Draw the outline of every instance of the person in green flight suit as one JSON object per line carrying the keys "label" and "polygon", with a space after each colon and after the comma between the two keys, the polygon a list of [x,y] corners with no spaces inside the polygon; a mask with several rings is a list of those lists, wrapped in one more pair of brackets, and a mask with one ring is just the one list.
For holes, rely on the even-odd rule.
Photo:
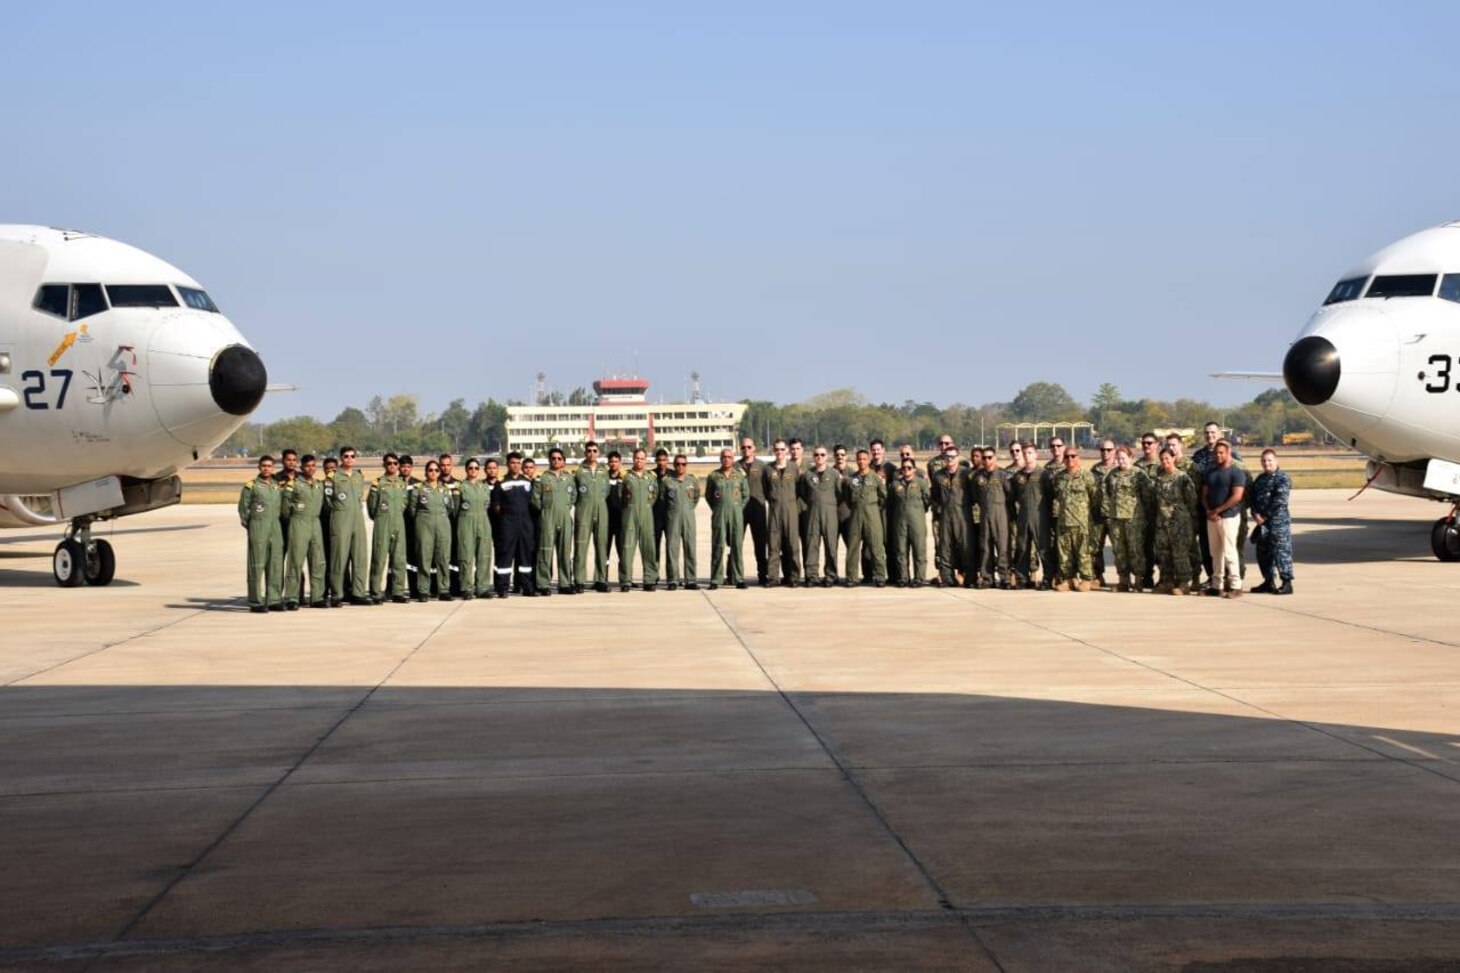
{"label": "person in green flight suit", "polygon": [[655,552],[653,514],[658,495],[659,479],[653,470],[646,469],[646,453],[641,447],[633,451],[632,469],[624,475],[621,490],[622,509],[621,544],[622,552],[619,575],[621,591],[629,591],[632,583],[633,565],[636,549],[642,559],[643,591],[654,591],[657,582],[658,566]]}
{"label": "person in green flight suit", "polygon": [[847,555],[846,586],[858,585],[860,579],[862,547],[870,549],[873,565],[874,586],[885,587],[887,576],[887,569],[883,536],[883,511],[886,495],[886,487],[879,473],[872,469],[870,451],[860,448],[856,454],[856,469],[842,481],[842,491],[851,511],[851,522]]}
{"label": "person in green flight suit", "polygon": [[344,589],[346,569],[351,572],[351,589],[348,598],[350,604],[359,605],[369,604],[367,593],[367,575],[369,562],[362,504],[366,491],[364,476],[355,467],[357,452],[352,446],[341,449],[340,468],[326,477],[325,487],[326,503],[330,509],[330,552],[328,601],[335,607],[341,606],[347,597]]}
{"label": "person in green flight suit", "polygon": [[928,481],[918,475],[915,461],[911,458],[901,459],[898,476],[894,478],[888,489],[888,520],[892,527],[894,538],[893,549],[898,565],[896,586],[917,588],[923,586],[927,569],[926,545],[927,519],[931,493]]}
{"label": "person in green flight suit", "polygon": [[610,492],[609,471],[599,463],[600,447],[595,441],[585,443],[585,460],[574,474],[574,550],[573,573],[576,592],[583,592],[587,574],[589,546],[591,542],[594,558],[594,590],[600,592],[608,591],[608,561],[610,541],[609,527],[610,517],[608,502]]}
{"label": "person in green flight suit", "polygon": [[274,463],[272,456],[265,455],[258,460],[257,476],[247,481],[242,487],[238,504],[238,516],[248,535],[247,566],[247,598],[250,612],[284,611],[280,585],[283,572],[283,542],[280,527],[281,496],[279,488],[273,479]]}
{"label": "person in green flight suit", "polygon": [[696,539],[695,507],[700,497],[700,487],[697,477],[688,472],[687,457],[681,453],[674,456],[671,473],[660,480],[660,488],[663,495],[666,520],[665,562],[665,574],[668,590],[675,590],[680,583],[688,590],[697,590]]}
{"label": "person in green flight suit", "polygon": [[539,516],[535,581],[534,587],[539,598],[551,595],[555,555],[559,594],[575,594],[572,559],[572,513],[575,497],[575,477],[566,469],[564,450],[555,446],[549,450],[549,469],[534,480],[531,497],[531,507]]}
{"label": "person in green flight suit", "polygon": [[399,457],[393,453],[386,453],[382,459],[384,473],[372,483],[366,497],[365,510],[373,525],[369,585],[370,599],[378,605],[387,597],[385,587],[388,577],[391,588],[389,596],[394,603],[406,603],[406,587],[407,565],[405,524],[408,484],[400,474]]}
{"label": "person in green flight suit", "polygon": [[[837,549],[839,537],[838,506],[841,476],[827,464],[828,452],[824,445],[816,445],[813,449],[811,467],[800,474],[799,492],[804,511],[805,531],[801,541],[806,587],[819,584],[824,587],[834,586],[837,578]],[[822,566],[823,553],[825,558],[825,570],[823,575]]]}
{"label": "person in green flight suit", "polygon": [[458,577],[463,599],[491,598],[493,593],[493,571],[492,532],[489,514],[492,486],[485,479],[479,459],[468,458],[465,464],[466,479],[457,481],[456,490],[457,518],[455,528],[455,549],[458,560]]}
{"label": "person in green flight suit", "polygon": [[415,522],[421,576],[417,596],[417,601],[426,601],[434,588],[440,601],[451,601],[450,586],[450,568],[451,518],[455,495],[451,489],[440,481],[440,463],[436,460],[428,460],[425,469],[425,482],[415,486],[411,514]]}
{"label": "person in green flight suit", "polygon": [[307,455],[302,459],[300,472],[282,490],[281,501],[285,517],[286,543],[284,597],[286,610],[297,610],[301,600],[301,582],[303,573],[308,570],[310,607],[325,608],[325,561],[320,513],[324,502],[323,481],[316,478],[317,461],[315,456]]}
{"label": "person in green flight suit", "polygon": [[[744,577],[743,550],[744,512],[751,495],[749,478],[736,461],[732,450],[725,448],[720,453],[720,467],[709,475],[706,486],[706,497],[711,510],[711,552],[712,568],[709,588],[714,591],[727,581],[742,591],[748,587]],[[728,552],[728,577],[726,572]]]}

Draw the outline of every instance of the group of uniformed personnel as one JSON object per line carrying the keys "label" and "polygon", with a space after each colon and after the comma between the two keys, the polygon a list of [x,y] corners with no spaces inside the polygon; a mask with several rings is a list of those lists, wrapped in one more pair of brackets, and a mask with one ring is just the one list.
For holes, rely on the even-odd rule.
{"label": "group of uniformed personnel", "polygon": [[[279,473],[266,455],[240,494],[239,516],[248,533],[248,604],[256,612],[391,602],[551,595],[583,593],[590,581],[597,592],[609,591],[609,552],[617,552],[619,590],[633,588],[637,557],[642,590],[656,590],[662,562],[666,589],[698,589],[695,507],[703,498],[711,510],[709,589],[747,586],[742,548],[748,530],[761,585],[918,587],[928,582],[927,537],[931,518],[934,585],[1087,591],[1105,581],[1104,547],[1111,543],[1119,591],[1187,592],[1213,565],[1204,538],[1203,478],[1218,462],[1214,424],[1205,431],[1209,444],[1187,460],[1179,436],[1142,436],[1140,456],[1107,440],[1091,469],[1055,435],[1042,465],[1035,443],[1011,443],[1007,465],[991,447],[974,447],[965,459],[950,436],[939,437],[939,453],[920,470],[908,444],[890,461],[880,439],[861,449],[814,447],[808,463],[801,440],[775,440],[771,462],[759,460],[753,439],[744,438],[739,460],[726,448],[702,485],[684,456],[657,449],[652,469],[644,448],[633,450],[628,470],[615,450],[600,464],[598,443],[585,443],[583,463],[569,470],[562,449],[550,449],[545,472],[518,452],[507,454],[505,474],[496,459],[468,458],[458,479],[449,453],[428,461],[419,480],[410,456],[384,455],[384,473],[367,485],[348,446],[318,474],[315,457],[284,451]],[[1240,550],[1250,512],[1259,524],[1258,545],[1267,591],[1291,593],[1292,571],[1287,479],[1268,450],[1262,475],[1228,504],[1242,519]]]}

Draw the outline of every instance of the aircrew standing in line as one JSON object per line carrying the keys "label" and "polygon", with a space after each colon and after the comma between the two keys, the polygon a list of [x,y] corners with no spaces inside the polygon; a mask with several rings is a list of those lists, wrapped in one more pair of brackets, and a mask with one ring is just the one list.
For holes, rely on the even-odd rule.
{"label": "aircrew standing in line", "polygon": [[553,566],[556,561],[559,594],[575,594],[572,571],[572,512],[575,494],[574,477],[565,467],[565,454],[560,447],[552,447],[549,451],[549,469],[534,480],[531,498],[532,509],[538,512],[538,534],[535,587],[539,597],[552,594]]}
{"label": "aircrew standing in line", "polygon": [[316,457],[306,454],[297,474],[286,484],[281,494],[281,504],[285,512],[285,576],[283,592],[286,610],[297,610],[301,602],[301,577],[308,571],[310,606],[317,608],[326,608],[325,561],[322,534],[321,512],[324,497],[322,480],[316,478]]}
{"label": "aircrew standing in line", "polygon": [[588,441],[584,448],[585,460],[573,474],[574,530],[574,556],[573,565],[574,591],[579,593],[583,592],[588,575],[588,555],[591,542],[594,557],[593,579],[595,592],[608,592],[608,561],[610,542],[608,498],[610,491],[609,472],[599,461],[600,448],[596,442]]}
{"label": "aircrew standing in line", "polygon": [[667,521],[666,496],[662,486],[663,480],[671,474],[670,456],[666,448],[660,447],[655,449],[653,473],[660,487],[656,488],[656,496],[653,513],[654,523],[654,544],[657,564],[662,565],[666,562],[663,555],[664,541],[667,531]]}
{"label": "aircrew standing in line", "polygon": [[655,590],[658,571],[654,540],[654,510],[658,497],[658,478],[654,471],[646,468],[646,452],[640,448],[634,450],[631,470],[624,476],[622,488],[623,507],[622,536],[623,555],[619,567],[620,591],[629,591],[632,586],[634,558],[637,550],[642,563],[642,590],[647,591]]}
{"label": "aircrew standing in line", "polygon": [[927,568],[926,546],[927,512],[930,505],[930,488],[927,480],[918,474],[915,460],[910,456],[901,460],[899,473],[888,489],[888,518],[894,533],[894,556],[897,563],[896,586],[920,587],[924,584]]}
{"label": "aircrew standing in line", "polygon": [[247,599],[250,612],[284,611],[281,589],[283,577],[283,541],[280,526],[280,490],[273,478],[274,462],[271,456],[265,455],[258,460],[257,476],[244,483],[237,508],[241,524],[248,532],[247,581]]}
{"label": "aircrew standing in line", "polygon": [[1154,483],[1161,469],[1159,453],[1160,443],[1153,431],[1144,433],[1140,440],[1141,455],[1134,460],[1134,467],[1144,473],[1152,483],[1151,501],[1148,505],[1145,517],[1146,529],[1143,536],[1143,554],[1145,569],[1143,577],[1139,580],[1143,589],[1153,589],[1155,585],[1156,558],[1154,549],[1155,537]]}
{"label": "aircrew standing in line", "polygon": [[859,449],[856,454],[856,470],[842,482],[842,490],[851,511],[850,535],[846,560],[846,586],[852,586],[860,583],[862,550],[865,546],[871,553],[873,565],[873,582],[876,587],[885,587],[887,571],[883,538],[883,512],[886,496],[886,487],[880,475],[872,469],[869,450]]}
{"label": "aircrew standing in line", "polygon": [[[833,586],[837,580],[838,506],[840,495],[840,475],[828,465],[827,447],[818,445],[813,448],[811,467],[801,473],[799,487],[801,502],[805,509],[805,532],[802,540],[805,583],[807,587],[819,584],[825,587]],[[821,573],[823,553],[825,558],[825,574]]]}
{"label": "aircrew standing in line", "polygon": [[457,515],[455,530],[458,577],[463,599],[490,598],[493,592],[492,532],[489,511],[492,487],[483,476],[481,465],[475,457],[465,462],[466,479],[457,482]]}
{"label": "aircrew standing in line", "polygon": [[[616,450],[610,450],[606,457],[608,472],[608,491],[607,500],[609,543],[614,553],[617,564],[622,565],[624,556],[622,525],[623,519],[623,493],[622,488],[625,472],[620,453]],[[607,565],[605,560],[604,582],[608,580]]]}
{"label": "aircrew standing in line", "polygon": [[[373,524],[372,548],[369,581],[369,595],[373,603],[380,604],[387,596],[397,603],[406,602],[407,580],[406,532],[408,484],[400,475],[399,457],[388,452],[383,458],[384,473],[371,484],[366,498],[365,509]],[[391,588],[388,595],[385,590],[387,580]]]}
{"label": "aircrew standing in line", "polygon": [[341,450],[341,467],[326,478],[326,503],[330,504],[331,558],[329,569],[329,597],[334,607],[340,607],[346,599],[345,578],[347,567],[351,574],[349,602],[355,605],[368,604],[367,576],[369,565],[367,542],[364,524],[363,502],[366,490],[363,474],[354,468],[357,456],[356,449],[347,446]]}
{"label": "aircrew standing in line", "polygon": [[[399,475],[406,488],[406,513],[404,517],[405,559],[406,563],[405,582],[408,598],[414,598],[418,591],[418,582],[422,574],[417,562],[417,545],[414,519],[409,512],[414,501],[414,490],[421,483],[420,479],[414,476],[414,466],[413,457],[407,454],[399,456]],[[394,582],[388,584],[393,588]]]}
{"label": "aircrew standing in line", "polygon": [[[721,450],[720,467],[707,478],[706,494],[711,513],[711,552],[712,568],[709,588],[714,591],[727,582],[742,590],[746,588],[743,559],[744,511],[750,499],[750,484],[747,475],[736,462],[732,452],[729,448]],[[728,577],[725,571],[728,554]]]}
{"label": "aircrew standing in line", "polygon": [[1051,588],[1058,581],[1062,567],[1058,550],[1058,520],[1056,500],[1057,479],[1063,475],[1065,467],[1065,443],[1058,437],[1052,437],[1049,445],[1050,461],[1045,463],[1041,476],[1041,492],[1044,504],[1043,517],[1045,528],[1041,558],[1045,571],[1045,581]]}
{"label": "aircrew standing in line", "polygon": [[426,601],[433,591],[440,601],[451,601],[450,585],[451,518],[454,502],[454,495],[451,489],[440,481],[440,463],[435,460],[428,460],[425,469],[425,482],[415,487],[413,504],[410,514],[415,520],[418,545],[418,560],[421,572],[417,600]]}
{"label": "aircrew standing in line", "polygon": [[695,507],[700,497],[700,487],[697,477],[688,472],[688,459],[681,453],[673,457],[671,473],[660,480],[666,519],[665,550],[665,574],[668,590],[673,591],[681,584],[688,590],[697,590],[696,537]]}
{"label": "aircrew standing in line", "polygon": [[1160,452],[1160,470],[1154,484],[1155,535],[1155,550],[1160,563],[1160,584],[1154,589],[1159,593],[1185,596],[1200,562],[1193,558],[1195,513],[1198,494],[1193,480],[1177,466],[1177,454],[1168,444]]}

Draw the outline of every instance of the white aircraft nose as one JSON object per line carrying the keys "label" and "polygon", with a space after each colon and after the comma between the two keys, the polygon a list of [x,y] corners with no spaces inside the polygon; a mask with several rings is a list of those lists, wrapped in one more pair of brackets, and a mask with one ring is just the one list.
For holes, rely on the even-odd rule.
{"label": "white aircraft nose", "polygon": [[1333,432],[1349,438],[1381,420],[1388,412],[1395,393],[1399,355],[1396,325],[1381,305],[1324,309],[1288,351],[1283,368],[1285,383],[1296,399],[1318,415]]}
{"label": "white aircraft nose", "polygon": [[212,445],[236,424],[237,417],[251,413],[263,396],[267,376],[259,356],[248,347],[232,324],[220,315],[183,313],[164,321],[154,332],[148,351],[148,377],[154,409],[162,426],[181,443],[197,448]]}

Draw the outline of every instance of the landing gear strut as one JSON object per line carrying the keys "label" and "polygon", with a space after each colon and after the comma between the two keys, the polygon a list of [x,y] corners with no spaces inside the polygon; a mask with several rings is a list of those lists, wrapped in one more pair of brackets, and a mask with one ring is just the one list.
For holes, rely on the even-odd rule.
{"label": "landing gear strut", "polygon": [[1456,504],[1449,515],[1435,522],[1431,532],[1431,543],[1434,554],[1441,562],[1452,562],[1460,560],[1460,504]]}
{"label": "landing gear strut", "polygon": [[109,541],[91,538],[91,519],[77,518],[67,529],[65,539],[59,543],[53,555],[53,575],[58,585],[65,587],[79,586],[83,582],[95,586],[105,586],[113,580],[115,573],[115,555]]}

